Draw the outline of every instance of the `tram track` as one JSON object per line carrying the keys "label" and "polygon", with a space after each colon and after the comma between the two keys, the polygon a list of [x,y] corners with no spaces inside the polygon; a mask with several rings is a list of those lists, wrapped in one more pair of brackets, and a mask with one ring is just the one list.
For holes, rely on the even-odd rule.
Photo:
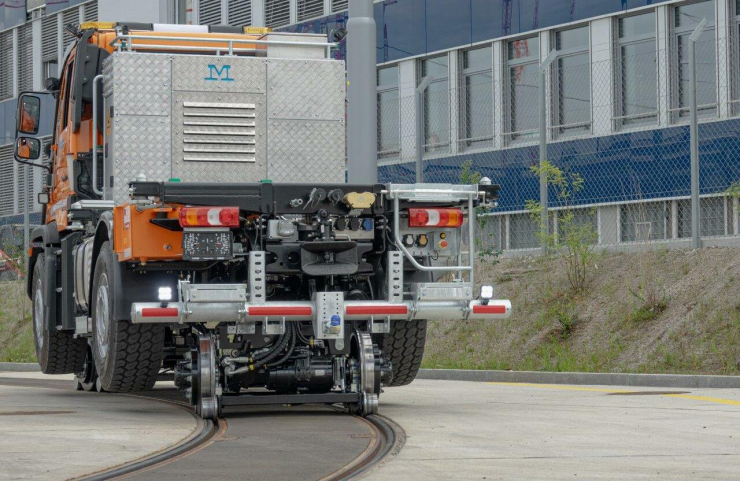
{"label": "tram track", "polygon": [[[152,476],[156,476],[157,469],[177,462],[207,448],[215,442],[229,439],[229,421],[221,416],[216,423],[198,417],[189,404],[168,398],[173,396],[174,390],[160,389],[141,394],[111,394],[131,397],[169,404],[187,412],[196,420],[197,425],[192,434],[174,445],[145,457],[130,462],[76,478],[82,481],[98,481],[146,476],[150,471]],[[380,415],[369,416],[365,418],[347,414],[362,423],[368,432],[369,441],[367,447],[350,461],[329,475],[319,478],[323,481],[334,481],[354,479],[363,476],[401,449],[406,439],[402,429],[392,421]],[[71,388],[70,383],[65,381],[29,379],[0,379],[0,385],[8,385],[26,387],[39,387],[66,390]],[[339,407],[331,407],[325,410],[316,411],[342,412]],[[302,473],[296,472],[294,479],[305,479]],[[341,440],[343,434],[337,432],[337,439]],[[218,451],[210,454],[218,456]],[[238,417],[234,420],[241,421]]]}

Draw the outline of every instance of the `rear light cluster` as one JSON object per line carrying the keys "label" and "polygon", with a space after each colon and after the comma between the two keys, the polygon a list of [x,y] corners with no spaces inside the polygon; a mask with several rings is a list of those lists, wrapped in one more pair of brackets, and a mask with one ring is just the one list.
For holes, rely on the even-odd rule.
{"label": "rear light cluster", "polygon": [[432,209],[414,208],[409,208],[409,227],[460,227],[463,223],[463,213],[460,209],[448,208],[436,208]]}
{"label": "rear light cluster", "polygon": [[179,220],[181,227],[230,227],[232,228],[239,227],[239,207],[185,207],[180,210],[180,215]]}

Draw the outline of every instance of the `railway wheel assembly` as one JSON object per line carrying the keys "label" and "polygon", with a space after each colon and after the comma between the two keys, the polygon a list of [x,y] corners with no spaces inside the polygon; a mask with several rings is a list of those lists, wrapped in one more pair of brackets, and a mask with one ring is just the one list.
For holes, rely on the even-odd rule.
{"label": "railway wheel assembly", "polygon": [[115,320],[113,315],[116,298],[116,278],[114,270],[115,259],[110,243],[105,241],[101,247],[94,271],[94,280],[91,300],[92,304],[93,356],[100,386],[103,390],[113,392],[130,392],[150,389],[154,386],[163,359],[165,326],[161,324],[134,324],[127,320]]}
{"label": "railway wheel assembly", "polygon": [[357,331],[353,335],[351,352],[349,361],[350,367],[349,372],[352,390],[360,394],[358,405],[350,405],[346,406],[350,411],[364,417],[370,415],[377,414],[383,373],[390,371],[382,369],[382,361],[379,349],[373,342],[370,334]]}
{"label": "railway wheel assembly", "polygon": [[79,372],[82,368],[87,350],[87,343],[85,339],[79,338],[74,338],[72,333],[48,329],[46,323],[46,309],[49,302],[54,302],[54,299],[47,299],[47,294],[44,286],[45,272],[45,257],[43,253],[37,257],[34,267],[32,282],[33,289],[32,294],[32,311],[35,349],[41,370],[44,374],[63,374]]}
{"label": "railway wheel assembly", "polygon": [[94,362],[91,346],[88,343],[87,352],[82,370],[75,374],[74,384],[75,390],[83,390],[88,392],[95,391],[98,378]]}
{"label": "railway wheel assembly", "polygon": [[220,399],[217,393],[217,387],[219,383],[219,371],[217,362],[216,347],[213,337],[210,333],[202,333],[197,335],[196,344],[186,356],[185,360],[179,362],[175,369],[175,382],[178,388],[185,390],[187,397],[198,415],[205,419],[216,420],[220,412]]}

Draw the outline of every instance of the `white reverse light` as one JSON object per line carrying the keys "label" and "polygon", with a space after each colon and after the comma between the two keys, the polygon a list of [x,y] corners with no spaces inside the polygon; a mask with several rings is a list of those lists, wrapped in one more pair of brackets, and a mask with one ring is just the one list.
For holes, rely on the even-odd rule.
{"label": "white reverse light", "polygon": [[172,298],[172,291],[171,287],[159,287],[158,292],[158,297],[160,301],[170,301]]}
{"label": "white reverse light", "polygon": [[487,304],[488,301],[493,298],[494,294],[494,291],[493,286],[489,285],[482,285],[480,289],[480,296],[479,296],[482,301]]}

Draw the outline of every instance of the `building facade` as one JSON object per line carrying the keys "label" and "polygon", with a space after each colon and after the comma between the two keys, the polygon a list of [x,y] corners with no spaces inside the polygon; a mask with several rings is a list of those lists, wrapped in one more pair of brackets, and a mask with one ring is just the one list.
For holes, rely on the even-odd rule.
{"label": "building facade", "polygon": [[[537,223],[526,210],[527,201],[539,199],[538,177],[531,170],[537,164],[540,120],[538,73],[542,61],[555,49],[558,55],[545,71],[546,125],[549,161],[583,179],[581,188],[567,199],[552,188],[550,194],[553,230],[557,230],[558,208],[575,207],[578,221],[593,225],[601,245],[627,245],[648,241],[682,244],[690,237],[690,157],[688,123],[689,80],[688,37],[704,18],[708,23],[697,44],[697,92],[700,120],[702,234],[709,243],[733,242],[740,234],[738,201],[726,191],[740,179],[740,163],[737,158],[740,134],[740,0],[659,1],[653,0],[385,0],[374,3],[377,32],[378,157],[381,181],[411,182],[415,179],[416,136],[422,136],[424,179],[433,182],[459,182],[466,172],[477,172],[502,185],[500,205],[485,222],[484,243],[490,247],[523,252],[538,247]],[[19,91],[42,88],[45,78],[56,73],[68,41],[62,26],[77,20],[122,20],[166,23],[268,26],[276,30],[324,33],[340,41],[334,55],[343,59],[348,0],[156,0],[65,2],[25,2],[25,19],[6,1],[4,26],[0,22],[0,223],[17,217],[23,205],[21,188],[8,189],[23,171],[11,162],[15,99]],[[415,90],[425,77],[428,83],[416,109]]]}

